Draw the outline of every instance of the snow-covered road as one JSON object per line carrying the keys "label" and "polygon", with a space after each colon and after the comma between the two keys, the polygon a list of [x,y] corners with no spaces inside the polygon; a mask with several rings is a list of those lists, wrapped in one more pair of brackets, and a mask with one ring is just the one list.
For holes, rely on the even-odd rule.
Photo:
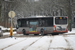
{"label": "snow-covered road", "polygon": [[[47,35],[45,36],[38,36],[32,37],[34,36],[28,37],[14,37],[12,38],[8,37],[10,38],[0,39],[0,50],[75,50],[75,46],[74,48],[75,44],[75,35],[57,35],[51,36]],[[21,34],[21,36],[22,36],[22,35]]]}
{"label": "snow-covered road", "polygon": [[[74,29],[70,32],[69,30],[68,33],[61,34],[57,35],[53,35],[53,36],[50,34],[44,36],[36,35],[38,36],[30,35],[16,34],[16,32],[14,32],[15,36],[13,38],[9,37],[1,38],[0,41],[0,50],[75,50],[75,28],[72,28]],[[3,36],[7,35],[10,36],[10,32],[5,32],[7,33],[3,33]]]}

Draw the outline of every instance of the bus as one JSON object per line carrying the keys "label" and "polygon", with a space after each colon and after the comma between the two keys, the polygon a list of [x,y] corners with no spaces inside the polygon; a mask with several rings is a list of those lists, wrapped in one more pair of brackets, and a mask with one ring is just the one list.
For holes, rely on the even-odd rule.
{"label": "bus", "polygon": [[24,35],[28,34],[32,34],[36,35],[41,34],[42,35],[50,33],[61,33],[68,32],[68,20],[67,22],[68,18],[67,16],[44,16],[38,17],[40,16],[36,16],[34,17],[29,17],[21,18],[17,20],[17,33],[20,34],[24,34]]}

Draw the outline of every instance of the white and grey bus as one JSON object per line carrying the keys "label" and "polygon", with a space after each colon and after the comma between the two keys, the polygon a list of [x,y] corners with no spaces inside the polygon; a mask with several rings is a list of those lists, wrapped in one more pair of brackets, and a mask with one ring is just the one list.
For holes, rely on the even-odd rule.
{"label": "white and grey bus", "polygon": [[17,33],[20,34],[25,34],[23,35],[30,34],[35,34],[33,35],[41,34],[42,35],[50,33],[61,33],[68,32],[68,23],[67,18],[68,20],[67,16],[60,16],[62,17],[58,16],[44,16],[40,17],[36,16],[38,17],[29,17],[21,18],[17,20]]}

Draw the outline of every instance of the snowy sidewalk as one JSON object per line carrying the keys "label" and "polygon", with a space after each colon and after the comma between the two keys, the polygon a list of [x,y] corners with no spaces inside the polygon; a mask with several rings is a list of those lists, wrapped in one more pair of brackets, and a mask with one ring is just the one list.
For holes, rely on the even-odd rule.
{"label": "snowy sidewalk", "polygon": [[[10,35],[10,32],[7,32],[3,33],[3,37],[5,35]],[[16,32],[13,32],[13,34],[16,34]]]}
{"label": "snowy sidewalk", "polygon": [[68,33],[63,33],[66,34],[75,34],[75,28],[72,28],[72,31],[68,31]]}

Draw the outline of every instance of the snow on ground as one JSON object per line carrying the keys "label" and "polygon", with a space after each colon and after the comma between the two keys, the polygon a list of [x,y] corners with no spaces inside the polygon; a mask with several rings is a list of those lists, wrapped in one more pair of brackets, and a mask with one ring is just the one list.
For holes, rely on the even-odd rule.
{"label": "snow on ground", "polygon": [[[10,30],[10,28],[6,28],[2,26],[0,26],[1,29],[4,30]],[[10,35],[10,32],[6,32],[4,33],[2,34],[4,35]],[[16,32],[13,32],[13,34],[16,34]],[[14,31],[16,28],[13,28]]]}
{"label": "snow on ground", "polygon": [[72,28],[72,31],[68,31],[68,33],[63,33],[66,34],[75,34],[75,28]]}
{"label": "snow on ground", "polygon": [[10,38],[0,39],[0,50],[4,48],[5,48],[10,45],[18,42],[19,41],[21,41],[25,39],[26,38],[19,38],[15,39],[14,37],[12,38]]}
{"label": "snow on ground", "polygon": [[74,33],[75,33],[75,27],[74,29],[73,27],[71,32],[69,30],[68,33]]}
{"label": "snow on ground", "polygon": [[6,30],[8,28],[4,28],[3,26],[0,26],[0,27],[2,30]]}
{"label": "snow on ground", "polygon": [[[27,37],[21,38],[22,37],[18,38],[15,39],[15,37],[11,38],[0,39],[0,42],[2,42],[0,45],[0,50],[2,49],[5,50],[55,50],[53,49],[61,50],[65,50],[65,47],[67,49],[70,47],[68,46],[70,44],[73,49],[74,50],[75,50],[75,44],[74,46],[75,42],[75,34],[73,37],[69,35],[65,37],[61,36],[53,36],[55,37],[47,36],[43,36],[42,38],[40,37],[33,37],[29,38],[31,37]],[[69,42],[69,44],[65,41],[66,38]],[[51,43],[51,41],[52,41],[52,42]],[[10,47],[9,48],[9,46],[10,46]]]}
{"label": "snow on ground", "polygon": [[67,39],[72,47],[73,49],[74,50],[75,50],[75,35],[66,35],[68,36],[64,38]]}
{"label": "snow on ground", "polygon": [[3,50],[11,50],[12,47],[12,50],[22,50],[22,48],[26,48],[27,47],[31,44],[38,39],[40,38],[36,37],[38,38],[34,37],[36,38],[29,38],[23,41],[12,46],[5,49]]}
{"label": "snow on ground", "polygon": [[23,50],[48,50],[50,44],[50,40],[53,39],[47,36],[45,36],[39,40],[35,43],[26,49]]}
{"label": "snow on ground", "polygon": [[[10,32],[6,32],[4,33],[2,34],[4,35],[10,35]],[[13,32],[13,34],[16,34],[16,32]]]}
{"label": "snow on ground", "polygon": [[52,41],[50,48],[59,48],[57,47],[62,48],[69,48],[67,46],[67,42],[65,40],[62,36],[55,36],[53,40]]}

